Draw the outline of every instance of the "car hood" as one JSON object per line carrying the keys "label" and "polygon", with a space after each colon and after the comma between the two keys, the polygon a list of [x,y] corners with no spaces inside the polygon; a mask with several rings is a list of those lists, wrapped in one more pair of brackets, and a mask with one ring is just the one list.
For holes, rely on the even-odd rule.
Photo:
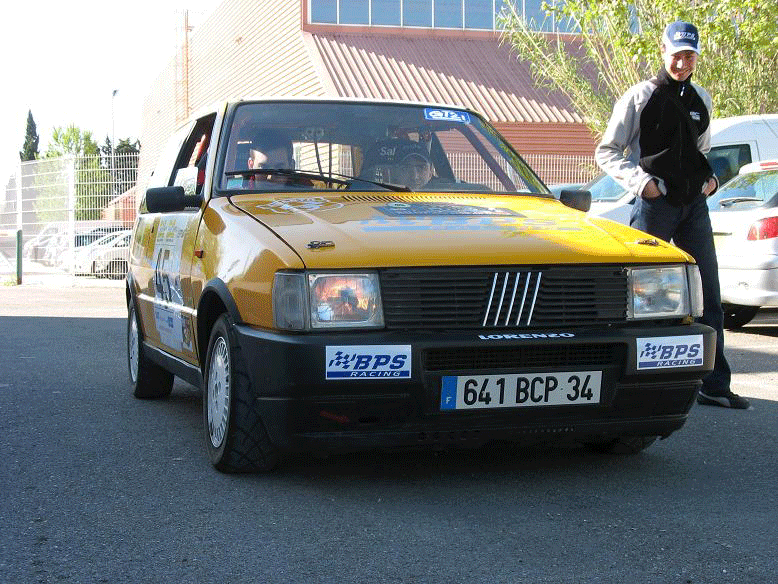
{"label": "car hood", "polygon": [[554,200],[535,196],[487,196],[454,194],[376,193],[365,192],[340,195],[303,194],[287,195],[240,195],[231,198],[232,204],[262,223],[295,250],[308,268],[381,267],[439,265],[617,263],[691,261],[690,257],[674,246],[612,221],[589,217]]}

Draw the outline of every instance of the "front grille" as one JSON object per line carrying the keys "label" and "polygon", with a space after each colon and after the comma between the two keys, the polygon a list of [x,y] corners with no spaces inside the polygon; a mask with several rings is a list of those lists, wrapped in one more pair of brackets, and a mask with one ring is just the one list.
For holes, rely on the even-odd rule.
{"label": "front grille", "polygon": [[390,329],[490,329],[574,326],[619,323],[626,321],[627,293],[627,272],[619,266],[553,266],[547,267],[390,269],[380,272],[386,326]]}
{"label": "front grille", "polygon": [[576,368],[581,367],[603,369],[611,366],[620,367],[626,355],[626,344],[580,344],[578,345],[560,345],[463,348],[436,348],[425,351],[423,358],[423,366],[426,371],[481,370],[498,370],[505,369],[524,370],[532,368]]}

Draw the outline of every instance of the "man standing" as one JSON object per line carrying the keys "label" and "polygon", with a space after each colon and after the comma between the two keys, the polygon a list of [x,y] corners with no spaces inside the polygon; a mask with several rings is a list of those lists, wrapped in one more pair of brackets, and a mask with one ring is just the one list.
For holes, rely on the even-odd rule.
{"label": "man standing", "polygon": [[706,198],[718,188],[718,182],[704,155],[710,148],[710,127],[711,97],[704,89],[690,81],[700,51],[698,29],[689,23],[679,21],[667,25],[661,40],[663,67],[656,77],[633,86],[617,101],[604,136],[594,152],[598,165],[626,189],[637,194],[630,221],[631,226],[667,241],[671,240],[695,259],[699,267],[704,293],[704,312],[701,321],[717,330],[717,342],[714,370],[704,379],[697,403],[741,409],[749,408],[748,400],[733,393],[730,388],[731,371],[724,354],[723,315],[721,304],[717,262]]}

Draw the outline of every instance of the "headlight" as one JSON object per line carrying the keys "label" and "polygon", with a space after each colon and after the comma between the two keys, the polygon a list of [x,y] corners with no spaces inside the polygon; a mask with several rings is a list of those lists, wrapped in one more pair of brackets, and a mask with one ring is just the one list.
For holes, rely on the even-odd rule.
{"label": "headlight", "polygon": [[631,268],[630,273],[630,302],[628,308],[628,319],[675,317],[681,317],[691,315],[693,303],[689,291],[688,278],[691,273],[687,273],[687,266],[663,266],[646,268]]}
{"label": "headlight", "polygon": [[375,272],[360,273],[278,273],[275,278],[273,294],[274,320],[278,328],[289,330],[298,330],[330,328],[379,327],[384,325],[378,277]]}

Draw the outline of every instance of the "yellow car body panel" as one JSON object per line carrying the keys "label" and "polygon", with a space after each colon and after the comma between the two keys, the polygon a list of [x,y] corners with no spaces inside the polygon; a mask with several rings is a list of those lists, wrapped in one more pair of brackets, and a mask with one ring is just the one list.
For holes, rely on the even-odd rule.
{"label": "yellow car body panel", "polygon": [[[276,196],[272,198],[261,194],[233,196],[232,202],[276,233],[300,254],[307,269],[365,268],[439,265],[526,264],[543,263],[566,264],[581,263],[684,262],[693,261],[685,252],[665,242],[651,238],[645,234],[605,220],[590,220],[584,213],[568,208],[556,200],[516,196],[473,197],[454,194],[418,195],[359,193],[344,195],[299,194],[292,197]],[[490,216],[387,216],[378,209],[393,207],[441,204],[471,206],[508,211]],[[332,247],[310,248],[311,241],[329,241]]]}

